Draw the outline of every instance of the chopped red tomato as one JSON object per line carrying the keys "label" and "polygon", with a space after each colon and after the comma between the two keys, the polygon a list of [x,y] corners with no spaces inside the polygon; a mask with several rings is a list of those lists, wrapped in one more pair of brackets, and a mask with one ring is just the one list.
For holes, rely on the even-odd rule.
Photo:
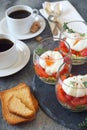
{"label": "chopped red tomato", "polygon": [[60,75],[67,74],[71,73],[70,72],[70,69],[68,65],[65,64],[64,68],[60,71]]}
{"label": "chopped red tomato", "polygon": [[[58,77],[57,72],[52,74],[53,75],[48,75],[43,67],[40,66],[39,63],[36,63],[34,66],[36,74],[40,76],[40,77],[47,78],[54,77],[52,78],[57,78]],[[60,72],[61,75],[66,74],[70,72],[69,69],[69,68],[66,64],[64,67]],[[53,59],[52,62],[50,60],[50,63],[48,58],[47,60],[46,58],[47,61],[45,62],[49,62],[47,64],[49,64],[49,67],[51,63],[52,64],[53,63]]]}
{"label": "chopped red tomato", "polygon": [[[81,51],[76,51],[71,49],[71,54],[73,54],[77,56],[82,56],[83,57],[87,56],[87,48],[86,48]],[[68,48],[63,41],[62,43],[61,41],[60,46],[61,47],[59,47],[62,51],[67,52],[70,50]],[[79,39],[73,44],[76,45],[78,43]]]}
{"label": "chopped red tomato", "polygon": [[80,56],[80,52],[76,51],[71,49],[71,53],[75,55]]}
{"label": "chopped red tomato", "polygon": [[77,97],[73,98],[71,102],[73,106],[74,105],[76,108],[78,106],[87,104],[87,96],[82,96],[84,97]]}
{"label": "chopped red tomato", "polygon": [[59,48],[54,48],[54,51],[59,51]]}
{"label": "chopped red tomato", "polygon": [[70,103],[73,97],[69,95],[66,94],[62,88],[63,87],[59,84],[58,85],[58,86],[57,90],[58,88],[57,93],[57,95],[58,99],[63,103],[70,104],[72,103]]}
{"label": "chopped red tomato", "polygon": [[65,103],[71,107],[73,109],[74,109],[79,106],[83,105],[87,105],[87,96],[79,97],[74,97],[67,94],[66,94],[62,88],[63,87],[59,84],[58,83],[57,90],[58,88],[57,93],[57,98],[61,101],[59,102]]}
{"label": "chopped red tomato", "polygon": [[86,55],[87,57],[87,48],[83,49],[81,52],[81,56],[85,57]]}
{"label": "chopped red tomato", "polygon": [[35,65],[34,66],[37,76],[38,74],[40,77],[47,78],[52,77],[56,78],[57,77],[57,73],[53,73],[52,75],[48,75],[45,71],[44,67],[43,69],[38,63]]}
{"label": "chopped red tomato", "polygon": [[61,80],[63,81],[65,79],[69,77],[70,77],[74,76],[70,73],[71,74],[66,75],[68,74],[59,75],[61,76]]}
{"label": "chopped red tomato", "polygon": [[62,41],[61,43],[60,41],[59,49],[63,51],[63,52],[67,52],[68,54],[69,50],[69,49],[66,44]]}
{"label": "chopped red tomato", "polygon": [[60,102],[65,103],[66,103],[65,93],[62,88],[60,84],[58,84],[57,89],[58,87],[57,94],[57,98],[58,98]]}
{"label": "chopped red tomato", "polygon": [[49,76],[42,67],[38,64],[34,65],[34,66],[37,76],[38,74],[41,78],[42,77],[48,78]]}
{"label": "chopped red tomato", "polygon": [[65,96],[68,101],[70,101],[74,98],[71,96],[66,94]]}
{"label": "chopped red tomato", "polygon": [[66,75],[61,75],[61,80],[64,81],[62,80],[66,79]]}

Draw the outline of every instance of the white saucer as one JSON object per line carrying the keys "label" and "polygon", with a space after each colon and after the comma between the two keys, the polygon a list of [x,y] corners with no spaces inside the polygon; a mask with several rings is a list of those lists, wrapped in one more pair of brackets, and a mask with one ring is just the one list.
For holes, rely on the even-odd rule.
{"label": "white saucer", "polygon": [[[46,23],[43,17],[39,15],[36,17],[36,21],[37,20],[40,22],[41,26],[41,28],[35,33],[31,33],[29,32],[28,34],[20,35],[16,34],[18,35],[13,35],[16,39],[23,40],[32,38],[38,35],[45,29]],[[8,28],[6,20],[6,18],[3,18],[0,22],[0,33],[5,34],[10,34]]]}
{"label": "white saucer", "polygon": [[17,72],[23,68],[28,62],[30,58],[30,51],[29,47],[25,44],[24,43],[24,42],[17,40],[17,56],[18,54],[17,59],[15,63],[15,64],[9,67],[4,69],[0,69],[0,77],[3,77],[11,75]]}

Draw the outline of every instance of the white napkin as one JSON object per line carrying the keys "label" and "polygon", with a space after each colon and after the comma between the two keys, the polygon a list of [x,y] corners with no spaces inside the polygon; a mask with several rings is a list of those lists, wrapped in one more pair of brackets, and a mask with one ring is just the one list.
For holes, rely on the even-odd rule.
{"label": "white napkin", "polygon": [[[51,8],[55,6],[55,4],[60,3],[62,6],[62,10],[63,8],[62,13],[59,17],[58,15],[58,18],[59,22],[63,25],[64,22],[70,22],[68,21],[78,20],[83,21],[83,19],[80,14],[79,14],[75,8],[76,7],[72,7],[74,6],[67,0],[63,0],[65,1],[51,2],[50,1],[51,7]],[[48,19],[48,15],[44,8],[44,6],[46,3],[45,1],[42,5],[43,8],[41,9],[40,10],[41,15],[45,17],[47,19]],[[51,24],[51,28],[52,30],[52,26]]]}

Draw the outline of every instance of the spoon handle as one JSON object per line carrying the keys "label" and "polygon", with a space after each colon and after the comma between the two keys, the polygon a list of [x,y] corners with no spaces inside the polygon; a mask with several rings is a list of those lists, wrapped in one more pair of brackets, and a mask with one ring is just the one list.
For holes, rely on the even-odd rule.
{"label": "spoon handle", "polygon": [[58,35],[58,31],[57,24],[56,22],[53,30],[53,34],[54,36]]}
{"label": "spoon handle", "polygon": [[56,24],[56,25],[60,31],[62,29],[62,25],[57,19]]}

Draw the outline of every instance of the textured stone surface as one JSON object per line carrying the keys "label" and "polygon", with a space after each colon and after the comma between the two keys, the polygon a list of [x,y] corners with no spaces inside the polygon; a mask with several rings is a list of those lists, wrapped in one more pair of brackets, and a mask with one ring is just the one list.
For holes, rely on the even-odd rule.
{"label": "textured stone surface", "polygon": [[[79,122],[81,122],[85,119],[87,115],[86,116],[87,111],[86,111],[79,113],[71,112],[71,111],[64,108],[63,108],[57,100],[55,92],[55,86],[53,85],[51,85],[44,83],[35,75],[33,79],[33,85],[32,87],[35,94],[39,102],[41,107],[46,114],[48,115],[58,123],[66,127],[76,130],[78,130],[78,126]],[[77,72],[76,70],[77,66],[74,67],[75,69],[74,73],[76,74],[75,71]],[[81,71],[81,70],[78,66],[80,73]],[[87,64],[85,64],[85,68],[87,65]],[[86,129],[82,129],[82,130],[86,130],[87,128]]]}
{"label": "textured stone surface", "polygon": [[[35,120],[29,123],[21,124],[22,125],[12,126],[10,125],[5,122],[2,116],[1,107],[1,103],[0,105],[0,130],[71,130],[69,129],[64,127],[57,123],[51,119],[40,109]],[[1,78],[0,79],[0,91],[3,90],[10,88],[16,85],[21,82],[25,82],[26,83],[30,86],[32,86],[32,82],[34,74],[33,63],[32,57],[33,51],[33,50],[37,45],[38,44],[35,40],[35,38],[27,40],[24,40],[24,41],[30,48],[31,53],[31,57],[29,62],[28,63],[22,70],[15,74],[7,77]],[[44,2],[44,0],[0,0],[0,21],[5,15],[5,10],[9,7],[18,4],[23,4],[31,6],[33,8],[35,8],[40,9],[42,5],[42,2]],[[87,0],[70,0],[70,1],[76,8],[85,20],[87,20],[87,9],[86,4],[87,6]],[[43,37],[51,36],[49,25],[47,24],[46,28],[40,35]],[[57,1],[55,0],[47,0],[50,1]]]}

